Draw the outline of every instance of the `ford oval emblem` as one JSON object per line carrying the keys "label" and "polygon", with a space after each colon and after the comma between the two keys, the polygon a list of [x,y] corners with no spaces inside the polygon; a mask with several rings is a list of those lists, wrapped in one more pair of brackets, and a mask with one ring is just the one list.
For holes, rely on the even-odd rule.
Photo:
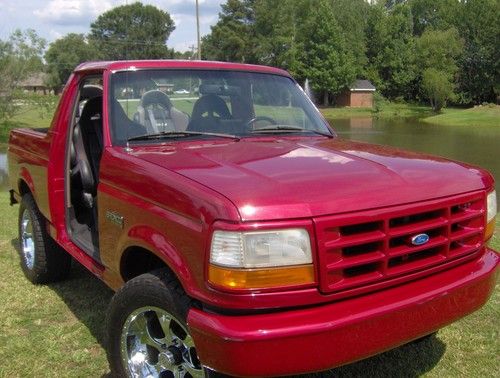
{"label": "ford oval emblem", "polygon": [[416,235],[411,238],[411,243],[416,246],[419,246],[424,244],[428,242],[429,240],[429,235],[424,233],[422,233],[417,235]]}

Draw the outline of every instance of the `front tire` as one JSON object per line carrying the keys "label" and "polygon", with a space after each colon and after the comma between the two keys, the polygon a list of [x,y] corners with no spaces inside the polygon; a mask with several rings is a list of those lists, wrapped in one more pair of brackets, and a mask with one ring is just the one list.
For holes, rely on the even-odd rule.
{"label": "front tire", "polygon": [[188,330],[186,323],[187,314],[193,302],[185,293],[175,277],[166,268],[141,275],[127,282],[114,296],[111,302],[107,317],[108,339],[108,358],[113,376],[124,377],[204,377],[204,371],[197,357],[193,340]]}
{"label": "front tire", "polygon": [[49,235],[46,228],[46,220],[40,212],[32,195],[28,193],[23,196],[21,202],[19,210],[19,220],[18,224],[19,234],[19,244],[20,262],[23,272],[29,281],[35,284],[41,284],[58,281],[66,278],[69,273],[71,265],[71,256],[58,245]]}

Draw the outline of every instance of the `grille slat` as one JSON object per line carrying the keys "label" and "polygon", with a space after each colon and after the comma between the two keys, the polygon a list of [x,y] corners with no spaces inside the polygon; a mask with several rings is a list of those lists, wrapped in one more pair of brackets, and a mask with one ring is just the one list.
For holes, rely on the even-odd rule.
{"label": "grille slat", "polygon": [[393,237],[405,235],[410,234],[408,233],[423,232],[429,229],[446,226],[448,224],[448,220],[444,217],[440,217],[436,219],[409,225],[407,226],[403,226],[393,229],[389,230],[389,236]]}
{"label": "grille slat", "polygon": [[361,265],[367,264],[379,261],[382,261],[385,257],[384,253],[378,252],[373,252],[375,253],[370,253],[365,256],[358,257],[354,258],[343,259],[336,262],[328,265],[327,268],[329,271],[351,267]]}
{"label": "grille slat", "polygon": [[396,248],[389,249],[388,255],[391,257],[399,256],[407,254],[421,251],[427,249],[435,247],[448,243],[448,239],[444,236],[438,236],[440,237],[433,238],[427,243],[425,245],[417,246],[404,246],[406,247],[401,246]]}
{"label": "grille slat", "polygon": [[363,243],[368,243],[377,241],[382,240],[385,236],[384,232],[378,231],[374,231],[361,235],[362,236],[356,235],[348,236],[344,237],[325,243],[326,248],[338,248],[351,246],[356,245]]}
{"label": "grille slat", "polygon": [[[397,278],[399,283],[405,274],[414,278],[416,274],[451,262],[462,257],[479,253],[483,244],[485,213],[485,192],[471,194],[458,196],[440,201],[430,201],[419,204],[371,211],[361,214],[349,214],[315,219],[319,243],[320,287],[323,292],[329,293],[352,289],[364,288],[369,285]],[[422,245],[412,245],[411,238],[422,233],[429,235],[429,241]],[[354,224],[349,223],[351,219],[363,220]]]}

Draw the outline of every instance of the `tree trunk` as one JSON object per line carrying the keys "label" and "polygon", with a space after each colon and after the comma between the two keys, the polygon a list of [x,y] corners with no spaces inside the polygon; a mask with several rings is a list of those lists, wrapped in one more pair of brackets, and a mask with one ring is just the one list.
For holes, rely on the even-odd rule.
{"label": "tree trunk", "polygon": [[329,105],[329,92],[325,90],[324,92],[323,103],[323,104],[325,107]]}

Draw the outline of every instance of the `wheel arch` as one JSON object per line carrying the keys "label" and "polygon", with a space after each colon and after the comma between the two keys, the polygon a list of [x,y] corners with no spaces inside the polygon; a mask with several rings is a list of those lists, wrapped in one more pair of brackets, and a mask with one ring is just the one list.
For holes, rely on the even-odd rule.
{"label": "wheel arch", "polygon": [[121,255],[120,264],[120,274],[123,281],[126,282],[142,274],[150,272],[157,269],[164,268],[168,269],[180,281],[179,279],[167,262],[149,249],[138,245],[131,245],[126,248]]}
{"label": "wheel arch", "polygon": [[33,194],[34,190],[32,183],[30,185],[25,178],[20,178],[18,181],[18,193],[19,193],[21,197],[26,194],[31,193],[29,194]]}

